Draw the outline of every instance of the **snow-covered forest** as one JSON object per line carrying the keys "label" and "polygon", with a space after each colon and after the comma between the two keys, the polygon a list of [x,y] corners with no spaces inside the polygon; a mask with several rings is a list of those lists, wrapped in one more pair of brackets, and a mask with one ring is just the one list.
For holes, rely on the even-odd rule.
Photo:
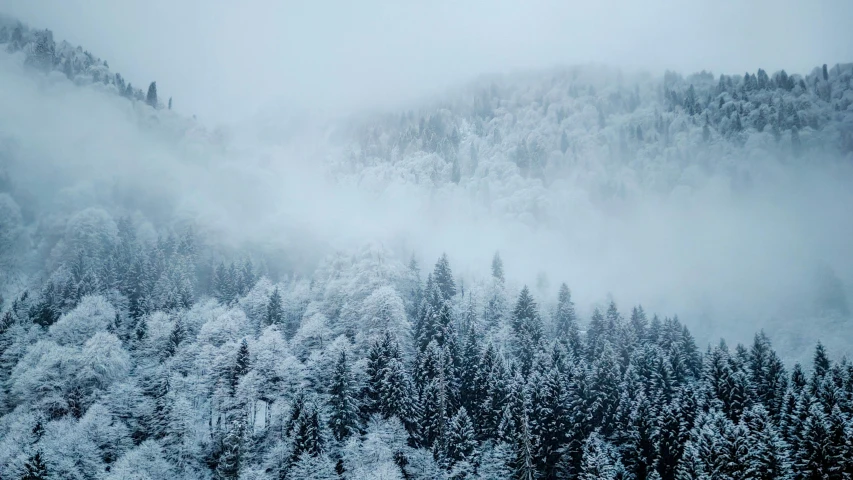
{"label": "snow-covered forest", "polygon": [[[853,374],[850,307],[853,228],[849,222],[853,153],[853,64],[823,65],[805,75],[760,70],[738,75],[629,74],[598,65],[485,77],[404,111],[364,114],[308,122],[264,148],[247,147],[245,132],[206,128],[158,97],[155,82],[145,93],[109,70],[108,63],[43,31],[0,17],[0,277],[0,479],[665,479],[841,479],[853,477]],[[735,328],[723,318],[739,302],[756,303],[754,321]],[[721,235],[706,261],[693,260],[696,241],[712,232]],[[699,297],[705,303],[681,319],[671,306],[692,305]],[[743,231],[759,239],[747,249],[729,246],[743,240]],[[301,161],[317,176],[290,175]],[[657,217],[675,221],[700,214],[670,230]],[[466,228],[483,232],[482,238],[449,231]],[[671,239],[643,235],[640,225]],[[736,341],[719,340],[730,326]],[[736,225],[729,231],[720,222],[725,215]],[[277,155],[300,157],[276,165]]]}

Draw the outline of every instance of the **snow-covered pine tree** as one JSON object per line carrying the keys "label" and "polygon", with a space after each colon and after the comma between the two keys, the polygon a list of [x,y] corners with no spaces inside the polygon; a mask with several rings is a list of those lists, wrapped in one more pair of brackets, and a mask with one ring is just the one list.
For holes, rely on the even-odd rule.
{"label": "snow-covered pine tree", "polygon": [[537,306],[527,286],[524,286],[519,296],[512,313],[511,323],[514,335],[514,339],[517,357],[520,363],[522,374],[527,375],[530,371],[533,361],[534,354],[539,347],[539,343],[542,339],[542,325]]}
{"label": "snow-covered pine tree", "polygon": [[343,441],[351,435],[356,434],[359,428],[359,410],[356,395],[356,387],[346,352],[342,349],[336,361],[329,390],[329,427],[334,438],[339,441]]}

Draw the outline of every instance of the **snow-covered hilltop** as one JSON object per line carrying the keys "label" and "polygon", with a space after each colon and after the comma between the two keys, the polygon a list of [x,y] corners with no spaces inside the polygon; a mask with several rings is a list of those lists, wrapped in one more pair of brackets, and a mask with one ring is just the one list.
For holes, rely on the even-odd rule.
{"label": "snow-covered hilltop", "polygon": [[70,80],[81,85],[98,83],[109,87],[109,91],[127,98],[146,102],[156,108],[171,107],[171,99],[164,105],[158,98],[155,83],[152,90],[150,85],[147,93],[140,88],[136,88],[124,79],[120,73],[111,72],[108,62],[95,56],[81,46],[75,46],[63,40],[58,43],[54,40],[53,32],[49,29],[35,30],[16,20],[0,14],[0,41],[9,53],[21,52],[25,55],[27,64],[46,73],[54,71],[62,73]]}
{"label": "snow-covered hilltop", "polygon": [[805,77],[780,71],[771,75],[761,69],[741,75],[715,75],[705,72],[685,76],[670,71],[661,76],[625,75],[612,68],[589,66],[487,77],[424,108],[360,120],[349,131],[352,142],[345,149],[340,168],[374,182],[374,177],[437,186],[452,182],[470,190],[512,182],[515,189],[546,187],[566,179],[580,180],[598,195],[634,195],[649,190],[668,192],[680,186],[692,187],[714,175],[722,175],[743,186],[769,162],[810,164],[831,161],[850,161],[853,150],[853,63],[819,67]]}

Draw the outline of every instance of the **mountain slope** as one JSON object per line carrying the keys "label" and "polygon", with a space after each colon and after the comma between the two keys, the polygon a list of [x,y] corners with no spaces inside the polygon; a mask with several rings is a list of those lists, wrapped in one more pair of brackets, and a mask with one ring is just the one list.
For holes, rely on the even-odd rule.
{"label": "mountain slope", "polygon": [[[610,69],[591,67],[490,79],[416,112],[327,120],[316,137],[292,128],[280,143],[245,144],[199,130],[176,114],[117,96],[113,83],[71,81],[48,67],[77,61],[63,46],[45,58],[46,34],[31,34],[26,52],[0,52],[0,199],[0,478],[364,479],[649,478],[810,478],[853,472],[853,367],[832,356],[849,352],[850,193],[850,65],[839,66],[804,77],[778,75],[716,80],[708,75],[622,78]],[[82,70],[92,77],[106,65],[94,60]],[[712,334],[735,338],[732,348]]]}

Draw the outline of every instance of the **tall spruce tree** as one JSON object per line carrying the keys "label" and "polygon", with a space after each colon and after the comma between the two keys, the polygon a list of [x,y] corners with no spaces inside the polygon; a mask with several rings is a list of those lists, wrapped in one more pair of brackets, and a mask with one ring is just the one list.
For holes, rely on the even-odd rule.
{"label": "tall spruce tree", "polygon": [[266,314],[264,319],[266,325],[282,325],[284,318],[284,312],[281,295],[278,287],[275,287],[272,294],[270,296],[268,301]]}
{"label": "tall spruce tree", "polygon": [[537,306],[527,286],[524,286],[519,296],[512,314],[512,325],[517,353],[524,376],[529,373],[532,366],[534,355],[538,348],[542,337],[542,326]]}
{"label": "tall spruce tree", "polygon": [[453,277],[448,258],[446,254],[442,254],[435,266],[433,273],[433,280],[438,287],[444,300],[451,300],[456,294],[456,284]]}
{"label": "tall spruce tree", "polygon": [[341,441],[358,432],[359,412],[356,396],[356,385],[349,365],[349,361],[346,352],[342,350],[339,355],[334,367],[331,385],[329,389],[329,427],[335,439]]}

